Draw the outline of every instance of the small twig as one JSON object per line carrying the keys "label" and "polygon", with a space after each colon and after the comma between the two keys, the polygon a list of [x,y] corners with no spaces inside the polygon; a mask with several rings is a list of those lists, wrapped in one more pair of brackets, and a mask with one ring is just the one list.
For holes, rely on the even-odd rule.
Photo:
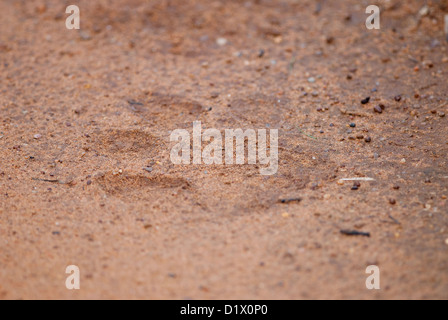
{"label": "small twig", "polygon": [[410,55],[408,55],[408,59],[413,62],[417,64],[420,62],[417,60],[417,59]]}
{"label": "small twig", "polygon": [[448,40],[448,15],[447,13],[444,17],[444,25],[445,23],[444,29],[446,37],[447,42]]}
{"label": "small twig", "polygon": [[134,105],[143,106],[144,104],[140,102],[133,100],[129,100],[127,101],[130,105]]}
{"label": "small twig", "polygon": [[370,233],[356,231],[350,230],[341,230],[340,233],[344,234],[342,235],[353,236],[359,236],[370,237]]}
{"label": "small twig", "polygon": [[45,182],[50,183],[56,183],[66,185],[72,186],[76,184],[73,180],[67,180],[66,182],[59,180],[39,179],[41,178],[32,178],[32,180],[37,181]]}
{"label": "small twig", "polygon": [[64,183],[59,180],[50,180],[46,179],[32,178],[32,180],[37,181],[45,182],[54,183],[62,183],[60,184]]}
{"label": "small twig", "polygon": [[299,128],[297,129],[303,134],[310,138],[317,140],[319,140],[317,138],[310,135],[306,133]]}
{"label": "small twig", "polygon": [[293,71],[296,61],[296,57],[292,57],[294,58],[290,61],[288,68],[288,72],[291,73]]}
{"label": "small twig", "polygon": [[285,204],[293,202],[300,202],[303,200],[300,198],[291,198],[287,199],[280,199],[279,202]]}
{"label": "small twig", "polygon": [[342,181],[367,181],[365,182],[371,181],[375,181],[375,179],[374,178],[364,177],[357,177],[355,178],[344,178],[339,180]]}
{"label": "small twig", "polygon": [[389,214],[388,216],[395,224],[400,225],[402,224],[391,215]]}

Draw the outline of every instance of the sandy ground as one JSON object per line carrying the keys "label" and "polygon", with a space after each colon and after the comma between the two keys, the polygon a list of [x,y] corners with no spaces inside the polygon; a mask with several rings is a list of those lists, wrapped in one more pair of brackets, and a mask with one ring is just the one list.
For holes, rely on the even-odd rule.
{"label": "sandy ground", "polygon": [[[0,299],[414,299],[448,299],[448,142],[448,45],[443,30],[443,16],[448,13],[447,1],[379,1],[382,10],[381,31],[365,29],[365,8],[376,1],[251,0],[247,1],[171,0],[29,1],[1,0],[0,11]],[[261,176],[257,165],[173,165],[170,160],[170,131],[183,128],[191,131],[194,120],[200,120],[204,128],[279,129],[279,172],[273,176]],[[65,7],[75,3],[81,8],[81,31],[65,29]],[[77,265],[81,271],[81,291],[66,290],[66,266]],[[381,269],[381,290],[367,290],[365,269],[372,264]],[[353,182],[339,183],[340,178],[365,177],[376,179],[352,190]],[[370,237],[343,235],[341,229],[370,233]],[[281,203],[280,199],[300,197],[302,202]],[[421,17],[418,12],[426,2],[430,9]],[[386,107],[380,114],[373,109],[379,105]],[[370,96],[369,104],[360,102]]]}

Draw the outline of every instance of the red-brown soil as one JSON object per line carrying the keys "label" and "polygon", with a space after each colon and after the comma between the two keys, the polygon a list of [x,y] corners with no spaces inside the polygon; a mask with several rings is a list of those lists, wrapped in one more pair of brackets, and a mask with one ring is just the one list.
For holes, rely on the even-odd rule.
{"label": "red-brown soil", "polygon": [[[448,45],[443,30],[443,16],[448,13],[447,1],[429,1],[429,14],[419,17],[423,1],[381,1],[381,30],[367,30],[365,26],[367,2],[351,0],[337,1],[282,0],[216,1],[202,0],[0,1],[0,299],[393,299],[448,299],[448,142]],[[173,165],[170,160],[170,131],[182,128],[191,129],[194,120],[200,120],[204,128],[279,129],[279,172],[273,176],[261,176],[255,165]],[[81,32],[65,29],[65,7],[76,3],[81,9]],[[70,291],[65,288],[65,267],[76,264],[81,269],[81,291]],[[381,267],[381,290],[367,290],[365,269],[370,265]],[[353,182],[337,183],[341,178],[368,177],[376,179],[352,191]],[[346,236],[339,232],[344,229],[370,233],[370,237]],[[281,203],[278,199],[302,197],[302,202]],[[381,114],[373,111],[380,103],[386,107]],[[217,38],[226,38],[226,45],[217,45]],[[368,95],[372,98],[369,104],[360,104]]]}

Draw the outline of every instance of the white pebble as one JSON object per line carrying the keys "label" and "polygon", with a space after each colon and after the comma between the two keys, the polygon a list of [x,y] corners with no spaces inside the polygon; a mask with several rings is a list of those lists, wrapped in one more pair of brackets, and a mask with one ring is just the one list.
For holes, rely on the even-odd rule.
{"label": "white pebble", "polygon": [[216,41],[216,43],[220,46],[225,46],[228,42],[226,38],[218,38]]}
{"label": "white pebble", "polygon": [[41,138],[42,136],[40,134],[36,134],[35,136],[34,134],[34,139],[36,139],[36,140]]}

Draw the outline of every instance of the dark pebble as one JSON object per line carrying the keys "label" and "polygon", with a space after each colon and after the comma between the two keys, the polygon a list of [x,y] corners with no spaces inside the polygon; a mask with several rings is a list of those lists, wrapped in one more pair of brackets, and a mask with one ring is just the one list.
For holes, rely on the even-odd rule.
{"label": "dark pebble", "polygon": [[333,44],[335,42],[335,38],[331,36],[327,37],[326,40],[327,44]]}
{"label": "dark pebble", "polygon": [[374,111],[380,114],[384,111],[383,110],[380,106],[375,106],[374,109]]}
{"label": "dark pebble", "polygon": [[369,97],[366,98],[361,101],[362,105],[363,103],[364,105],[369,103],[371,98]]}
{"label": "dark pebble", "polygon": [[389,199],[389,203],[392,205],[395,205],[396,204],[396,200],[394,199]]}
{"label": "dark pebble", "polygon": [[371,137],[366,137],[365,140],[366,143],[370,143],[372,141]]}
{"label": "dark pebble", "polygon": [[351,123],[350,126],[351,128],[355,128],[356,126],[356,124],[355,123]]}
{"label": "dark pebble", "polygon": [[87,185],[91,185],[92,183],[91,179],[90,181],[89,179],[87,182]]}
{"label": "dark pebble", "polygon": [[398,185],[394,185],[393,188],[395,190],[399,190],[400,188],[400,186]]}
{"label": "dark pebble", "polygon": [[360,182],[356,181],[351,189],[351,190],[355,191],[359,189],[361,186]]}
{"label": "dark pebble", "polygon": [[400,102],[402,99],[402,97],[398,95],[399,96],[395,96],[394,100],[395,98],[395,101]]}
{"label": "dark pebble", "polygon": [[260,58],[262,58],[265,54],[265,50],[261,49],[260,51],[259,49],[258,56]]}

